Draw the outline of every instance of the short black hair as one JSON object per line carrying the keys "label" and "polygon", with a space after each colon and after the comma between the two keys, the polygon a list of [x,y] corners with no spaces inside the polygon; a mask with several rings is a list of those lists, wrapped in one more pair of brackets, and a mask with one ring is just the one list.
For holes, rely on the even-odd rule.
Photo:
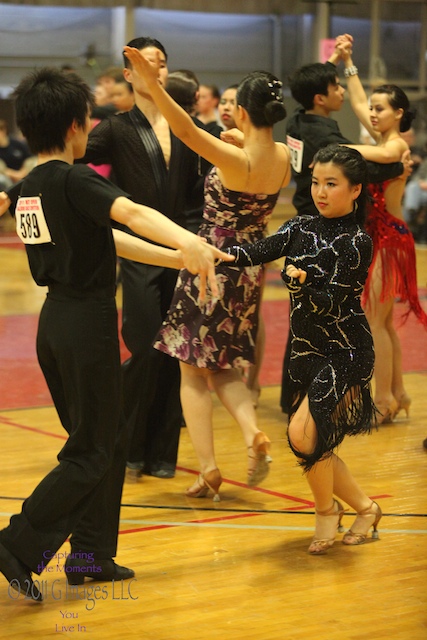
{"label": "short black hair", "polygon": [[[142,36],[133,39],[129,42],[128,42],[126,46],[138,49],[139,51],[148,47],[153,47],[159,49],[164,55],[167,62],[168,57],[166,51],[164,47],[157,39],[147,36]],[[124,66],[127,68],[132,68],[132,64],[123,52]]]}
{"label": "short black hair", "polygon": [[43,152],[61,151],[65,150],[65,142],[68,129],[75,120],[79,126],[84,127],[86,123],[86,119],[94,104],[93,97],[91,90],[81,77],[71,72],[65,73],[57,68],[43,68],[25,76],[18,85],[13,94],[15,101],[16,121],[34,155]]}
{"label": "short black hair", "polygon": [[334,65],[330,63],[311,63],[303,66],[296,70],[288,79],[292,97],[307,110],[311,110],[314,106],[314,98],[316,94],[328,95],[328,86],[337,84],[337,72]]}

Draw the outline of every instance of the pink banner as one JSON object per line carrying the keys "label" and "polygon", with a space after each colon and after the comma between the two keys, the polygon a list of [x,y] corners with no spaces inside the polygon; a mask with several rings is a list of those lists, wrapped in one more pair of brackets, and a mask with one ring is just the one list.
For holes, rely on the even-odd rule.
{"label": "pink banner", "polygon": [[325,63],[333,53],[335,46],[335,39],[326,39],[320,39],[319,48],[319,62]]}

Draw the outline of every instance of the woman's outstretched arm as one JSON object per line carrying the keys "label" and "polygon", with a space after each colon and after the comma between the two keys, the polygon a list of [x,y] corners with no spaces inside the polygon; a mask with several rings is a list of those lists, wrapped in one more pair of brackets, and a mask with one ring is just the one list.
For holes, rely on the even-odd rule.
{"label": "woman's outstretched arm", "polygon": [[175,102],[158,81],[158,70],[160,63],[159,59],[152,61],[142,55],[138,49],[125,46],[124,53],[131,63],[133,72],[139,75],[145,82],[156,105],[168,122],[173,133],[197,154],[205,158],[212,164],[224,169],[229,164],[235,164],[241,161],[246,161],[241,150],[220,140],[206,131],[196,126],[190,116]]}

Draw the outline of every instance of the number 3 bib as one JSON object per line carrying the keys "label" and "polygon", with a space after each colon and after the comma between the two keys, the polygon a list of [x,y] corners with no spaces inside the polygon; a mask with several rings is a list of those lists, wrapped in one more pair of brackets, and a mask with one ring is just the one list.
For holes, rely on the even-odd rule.
{"label": "number 3 bib", "polygon": [[42,244],[52,242],[50,233],[42,206],[40,197],[19,197],[15,211],[16,225],[16,233],[24,244]]}

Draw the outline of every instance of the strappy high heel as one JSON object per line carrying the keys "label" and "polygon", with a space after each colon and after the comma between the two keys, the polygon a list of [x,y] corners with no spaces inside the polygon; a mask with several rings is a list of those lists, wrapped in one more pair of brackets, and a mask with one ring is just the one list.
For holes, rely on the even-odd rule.
{"label": "strappy high heel", "polygon": [[[319,516],[329,518],[331,519],[331,530],[333,533],[333,537],[319,539],[314,537],[308,549],[308,552],[313,555],[321,555],[326,554],[328,549],[334,544],[336,531],[342,531],[343,529],[341,522],[345,510],[344,509],[340,502],[334,499],[332,507],[325,511],[320,511],[316,509],[316,518]],[[332,521],[332,518],[336,519],[336,523]]]}
{"label": "strappy high heel", "polygon": [[207,496],[209,489],[214,493],[213,500],[215,502],[220,502],[219,489],[222,483],[222,479],[220,471],[216,468],[204,474],[200,473],[194,485],[186,490],[185,495],[192,498],[202,498]]}
{"label": "strappy high heel", "polygon": [[399,410],[399,406],[396,400],[394,400],[388,405],[384,405],[379,402],[376,406],[378,413],[376,419],[376,425],[378,426],[392,423],[397,414]]}
{"label": "strappy high heel", "polygon": [[[358,545],[363,544],[366,542],[369,530],[372,525],[373,528],[372,539],[379,539],[379,534],[377,528],[379,522],[382,516],[382,510],[376,502],[372,501],[370,507],[358,513],[352,528],[345,533],[342,542],[347,545]],[[357,531],[357,528],[362,528],[366,529],[364,533]],[[353,531],[353,526],[356,530],[356,531]]]}
{"label": "strappy high heel", "polygon": [[264,432],[260,431],[255,435],[252,446],[248,447],[248,450],[253,452],[248,454],[250,460],[255,460],[254,466],[248,468],[247,484],[250,486],[255,486],[265,479],[269,472],[269,464],[271,463],[272,459],[269,454],[271,443],[269,439]]}
{"label": "strappy high heel", "polygon": [[396,416],[403,410],[406,414],[406,418],[410,417],[409,416],[409,411],[411,403],[411,399],[405,392],[400,398],[398,401],[398,404],[396,412]]}

